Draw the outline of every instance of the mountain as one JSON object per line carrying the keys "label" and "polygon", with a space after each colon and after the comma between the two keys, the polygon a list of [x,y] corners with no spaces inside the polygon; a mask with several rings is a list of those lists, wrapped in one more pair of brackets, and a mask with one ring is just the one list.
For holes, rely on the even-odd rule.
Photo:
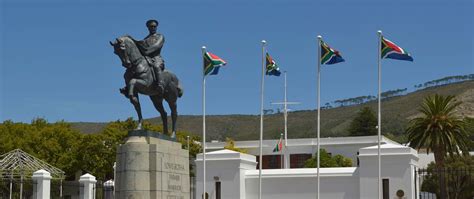
{"label": "mountain", "polygon": [[[402,135],[409,119],[415,117],[418,113],[417,109],[424,97],[435,94],[448,95],[455,95],[457,99],[462,101],[463,103],[457,111],[461,116],[474,118],[474,80],[457,83],[453,83],[441,86],[430,87],[401,96],[387,98],[382,101],[382,132],[385,134],[389,133],[396,136]],[[210,115],[206,117],[207,125],[207,137],[211,140],[225,140],[226,137],[230,137],[236,140],[254,140],[259,138],[260,122],[260,115]],[[362,104],[321,110],[321,131],[322,137],[334,137],[347,135],[346,129],[359,110],[365,106],[370,106],[376,113],[377,107],[377,100]],[[290,112],[288,116],[288,138],[294,138],[315,137],[316,133],[316,110],[306,110]],[[285,127],[282,113],[265,115],[264,120],[264,139],[275,139],[279,137]],[[178,129],[184,131],[197,135],[202,135],[202,116],[196,116],[180,115],[178,123]],[[88,123],[80,122],[78,123],[72,123],[73,128],[77,129],[84,133],[92,133],[99,132],[107,123]],[[160,118],[153,118],[146,120],[154,124],[161,124]]]}

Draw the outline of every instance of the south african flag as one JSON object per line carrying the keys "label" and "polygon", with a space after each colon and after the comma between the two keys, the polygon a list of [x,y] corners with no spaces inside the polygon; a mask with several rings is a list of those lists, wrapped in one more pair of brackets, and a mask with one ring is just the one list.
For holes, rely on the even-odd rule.
{"label": "south african flag", "polygon": [[220,67],[225,65],[227,64],[224,60],[217,56],[209,52],[206,52],[203,57],[204,61],[204,75],[217,75]]}
{"label": "south african flag", "polygon": [[282,151],[283,147],[283,143],[282,136],[281,136],[274,149],[273,148],[273,152],[278,152]]}
{"label": "south african flag", "polygon": [[381,57],[382,59],[387,58],[400,60],[413,61],[413,59],[409,53],[405,50],[398,46],[394,43],[383,37],[382,36],[381,51]]}
{"label": "south african flag", "polygon": [[270,53],[266,53],[266,75],[269,75],[280,76],[281,73],[279,68],[275,61],[273,59],[269,54]]}
{"label": "south african flag", "polygon": [[321,64],[328,64],[326,65],[334,64],[345,61],[337,50],[333,49],[326,44],[326,43],[321,40]]}

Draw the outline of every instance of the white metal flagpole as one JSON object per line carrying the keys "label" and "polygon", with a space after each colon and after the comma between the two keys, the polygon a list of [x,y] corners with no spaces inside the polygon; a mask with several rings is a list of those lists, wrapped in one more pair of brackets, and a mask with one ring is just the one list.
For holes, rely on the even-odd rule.
{"label": "white metal flagpole", "polygon": [[[287,118],[288,114],[287,109],[287,73],[288,72],[284,71],[284,123],[284,140],[284,155],[285,153],[284,157],[288,157],[287,154]],[[287,169],[289,168],[287,159],[284,159],[284,168]]]}
{"label": "white metal flagpole", "polygon": [[[286,149],[283,149],[283,146],[282,149],[280,151],[280,168],[282,169],[284,168],[283,163],[283,158],[284,158],[283,154],[283,150],[284,150]],[[280,139],[278,144],[280,144],[280,142],[283,137],[283,133],[280,134]]]}
{"label": "white metal flagpole", "polygon": [[318,56],[317,61],[318,59],[317,68],[317,195],[316,199],[320,199],[320,82],[321,60],[321,43],[322,37],[323,36],[319,35],[317,36],[318,40]]}
{"label": "white metal flagpole", "polygon": [[260,121],[260,141],[259,145],[260,149],[259,158],[259,194],[258,199],[262,199],[262,158],[263,152],[262,154],[263,144],[263,109],[264,103],[263,105],[264,99],[264,89],[265,69],[265,50],[266,42],[267,41],[263,40],[261,41],[262,45],[262,69],[261,88],[261,109],[260,116],[261,114]]}
{"label": "white metal flagpole", "polygon": [[[206,123],[205,118],[206,120],[205,103],[205,98],[206,94],[205,87],[205,75],[204,66],[203,69],[203,79],[202,92],[202,96],[203,118],[203,136],[202,140],[203,156],[203,199],[206,199]],[[206,47],[204,46],[202,46],[202,52],[204,58],[206,51]]]}
{"label": "white metal flagpole", "polygon": [[378,44],[378,127],[377,125],[378,133],[378,198],[382,198],[381,187],[382,180],[381,179],[381,49],[382,35],[382,31],[380,30],[378,31],[377,31],[379,39]]}

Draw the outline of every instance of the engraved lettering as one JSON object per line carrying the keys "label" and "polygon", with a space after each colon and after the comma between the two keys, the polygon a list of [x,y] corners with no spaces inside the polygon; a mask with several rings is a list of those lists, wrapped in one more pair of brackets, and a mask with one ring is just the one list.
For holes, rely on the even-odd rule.
{"label": "engraved lettering", "polygon": [[168,163],[164,163],[165,168],[167,169],[179,171],[184,171],[185,169],[185,168],[182,164],[170,163],[166,162]]}
{"label": "engraved lettering", "polygon": [[168,176],[170,180],[179,181],[180,181],[180,175],[170,174],[168,175],[170,176]]}
{"label": "engraved lettering", "polygon": [[184,199],[184,196],[169,195],[168,194],[167,199]]}
{"label": "engraved lettering", "polygon": [[168,185],[168,190],[175,191],[181,191],[182,189],[183,188],[179,185]]}
{"label": "engraved lettering", "polygon": [[182,189],[181,183],[182,184],[181,180],[181,176],[178,174],[176,174],[168,173],[168,187],[167,185],[168,190],[173,191],[181,191]]}

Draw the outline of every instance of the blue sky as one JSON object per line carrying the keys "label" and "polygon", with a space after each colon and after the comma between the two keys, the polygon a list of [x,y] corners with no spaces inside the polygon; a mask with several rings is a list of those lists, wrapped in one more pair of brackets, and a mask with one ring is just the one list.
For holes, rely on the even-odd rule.
{"label": "blue sky", "polygon": [[[303,103],[292,108],[297,110],[316,109],[316,36],[320,33],[327,44],[340,51],[346,62],[322,67],[321,103],[363,95],[377,95],[377,30],[383,30],[385,36],[410,52],[415,59],[414,63],[394,60],[382,60],[382,90],[402,88],[412,89],[415,84],[446,76],[474,73],[474,30],[473,1],[408,0],[392,1],[287,1],[283,0],[267,1],[112,1],[108,0],[94,1],[47,1],[7,0],[1,2],[0,29],[0,121],[10,119],[27,123],[36,117],[43,117],[52,122],[57,120],[98,122],[135,117],[133,106],[117,90],[123,86],[123,68],[108,42],[127,33],[140,40],[147,35],[145,21],[153,17],[161,22],[157,30],[165,35],[166,41],[162,53],[167,68],[177,74],[185,89],[184,96],[178,102],[179,114],[201,115],[201,93],[202,69],[201,46],[206,45],[210,51],[229,62],[218,76],[210,76],[207,81],[207,114],[258,114],[260,106],[261,49],[260,40],[265,39],[268,43],[268,50],[282,70],[288,71],[288,99]],[[277,108],[269,103],[283,99],[283,77],[266,77],[265,108]],[[147,96],[140,96],[145,119],[159,116]]]}

